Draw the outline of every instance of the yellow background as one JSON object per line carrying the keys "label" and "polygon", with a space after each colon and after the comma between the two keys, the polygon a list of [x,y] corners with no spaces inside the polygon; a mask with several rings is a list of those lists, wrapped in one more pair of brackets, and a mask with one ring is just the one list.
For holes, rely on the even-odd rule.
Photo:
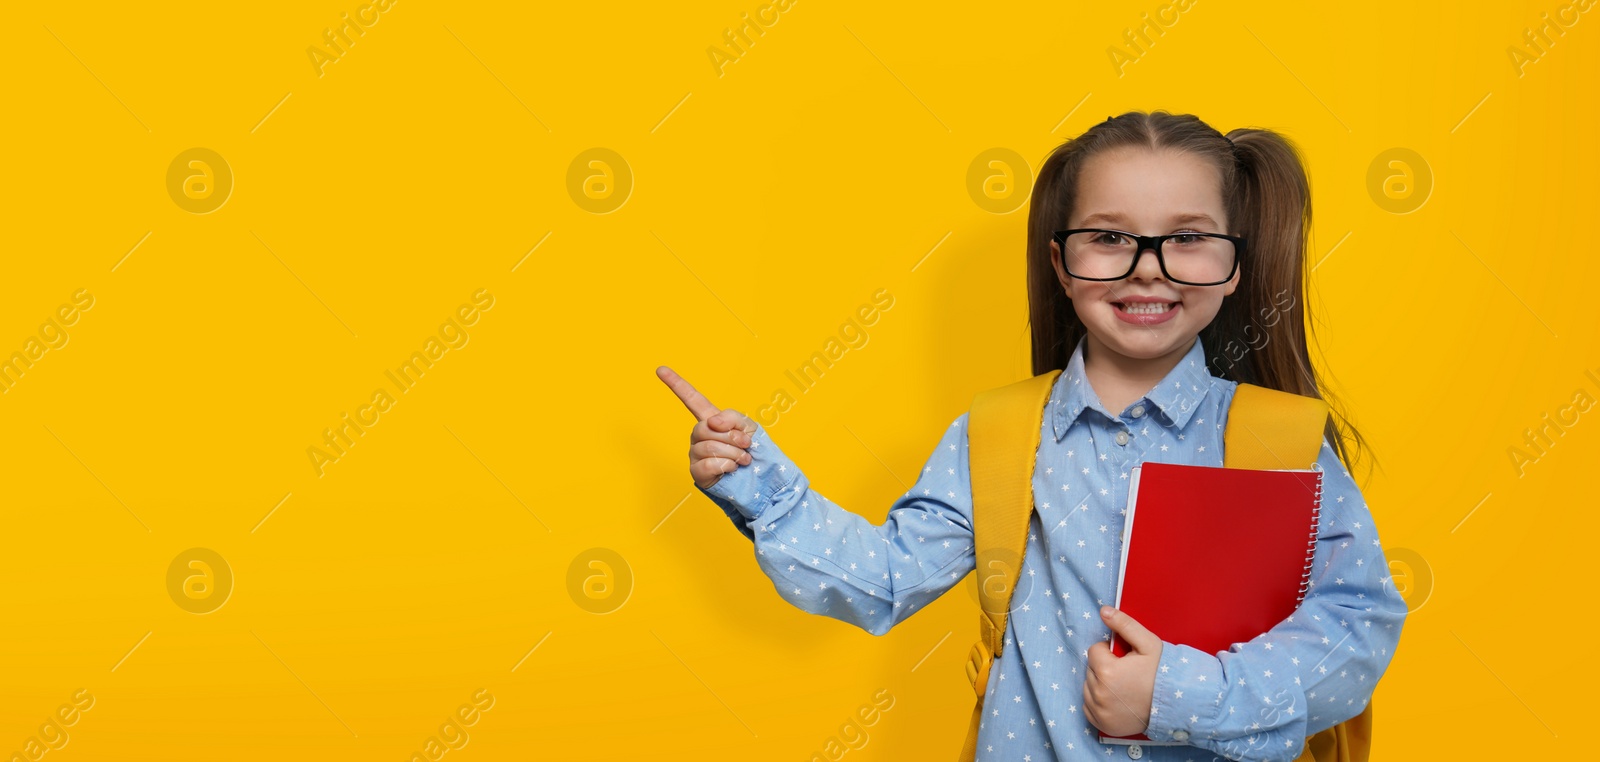
{"label": "yellow background", "polygon": [[[8,759],[79,689],[96,698],[49,759],[409,759],[475,693],[496,699],[447,759],[809,759],[882,690],[896,700],[849,759],[947,758],[958,750],[973,697],[961,667],[975,632],[972,579],[882,638],[787,606],[756,567],[749,544],[689,482],[685,454],[692,419],[653,374],[658,363],[674,367],[719,405],[754,412],[782,388],[798,401],[770,431],[827,496],[879,522],[974,393],[1027,375],[1022,209],[1003,215],[981,209],[965,189],[968,164],[988,148],[1010,148],[1036,167],[1051,147],[1113,113],[1155,108],[1196,113],[1218,128],[1277,128],[1303,147],[1315,190],[1313,301],[1323,364],[1382,462],[1364,486],[1387,549],[1410,549],[1431,574],[1407,568],[1415,610],[1376,697],[1377,759],[1547,757],[1585,749],[1597,670],[1587,652],[1600,411],[1589,411],[1520,476],[1506,452],[1582,390],[1600,399],[1594,237],[1597,14],[1592,8],[1519,74],[1507,51],[1560,2],[1282,5],[1198,0],[1120,75],[1106,52],[1160,2],[881,6],[800,0],[719,76],[706,51],[759,2],[532,5],[399,1],[319,76],[306,53],[357,1],[260,5],[81,3],[6,12],[4,270],[0,283],[0,357],[16,353],[79,288],[95,305],[0,398],[4,459],[0,752]],[[165,188],[169,163],[196,146],[217,152],[235,175],[226,204],[204,216],[181,209]],[[169,564],[197,546],[222,556],[235,578],[227,602],[204,616],[181,609],[165,587]],[[1372,159],[1396,146],[1417,152],[1434,176],[1427,202],[1405,215],[1384,211],[1365,187]],[[589,212],[567,191],[568,164],[596,146],[620,155],[635,179],[626,203],[606,215]],[[788,379],[879,288],[895,298],[869,336],[803,396]],[[407,394],[385,379],[480,288],[496,302]],[[319,478],[306,451],[383,387],[397,403]],[[632,579],[603,616],[568,581],[594,547],[620,555]]]}

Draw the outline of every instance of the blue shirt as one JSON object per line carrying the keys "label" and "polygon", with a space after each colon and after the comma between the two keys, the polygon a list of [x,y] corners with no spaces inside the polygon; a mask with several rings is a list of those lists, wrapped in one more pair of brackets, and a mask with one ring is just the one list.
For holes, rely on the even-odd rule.
{"label": "blue shirt", "polygon": [[[1292,760],[1300,755],[1306,737],[1360,713],[1393,656],[1407,608],[1392,582],[1371,514],[1354,480],[1325,441],[1315,467],[1324,472],[1324,489],[1309,591],[1297,611],[1264,634],[1215,655],[1165,641],[1155,681],[1148,736],[1156,741],[1184,741],[1174,746],[1102,744],[1082,709],[1087,648],[1111,636],[1097,609],[1114,604],[1131,467],[1149,461],[1221,467],[1227,410],[1238,384],[1210,375],[1200,340],[1149,393],[1115,414],[1104,408],[1084,374],[1082,339],[1050,390],[1033,477],[1034,507],[1017,595],[1028,599],[1008,616],[1003,651],[990,669],[976,759],[1034,762],[1132,757],[1154,760]],[[912,489],[896,500],[879,526],[823,497],[758,424],[749,449],[752,460],[703,490],[754,544],[758,565],[773,581],[779,595],[803,611],[837,618],[879,636],[933,601],[976,568],[965,412],[948,427]]]}

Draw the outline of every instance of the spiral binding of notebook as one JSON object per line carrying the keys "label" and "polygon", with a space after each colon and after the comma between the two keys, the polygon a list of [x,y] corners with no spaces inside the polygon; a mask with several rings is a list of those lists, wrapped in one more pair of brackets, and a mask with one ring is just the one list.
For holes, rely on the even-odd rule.
{"label": "spiral binding of notebook", "polygon": [[1314,501],[1312,512],[1312,527],[1307,544],[1305,563],[1296,601],[1297,605],[1302,602],[1310,587],[1310,580],[1314,572],[1314,557],[1320,523],[1320,513],[1322,505],[1323,487],[1323,478],[1324,474],[1320,471],[1314,471],[1315,476]]}

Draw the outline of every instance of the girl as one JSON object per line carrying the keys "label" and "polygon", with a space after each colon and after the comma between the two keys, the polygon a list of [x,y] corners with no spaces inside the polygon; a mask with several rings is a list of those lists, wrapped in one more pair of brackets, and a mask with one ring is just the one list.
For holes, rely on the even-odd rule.
{"label": "girl", "polygon": [[[1028,224],[1028,283],[1035,374],[1063,368],[1050,393],[1033,478],[1035,501],[1019,591],[1007,621],[1005,647],[990,671],[977,741],[978,760],[1090,760],[1114,754],[1154,760],[1232,759],[1294,760],[1309,736],[1361,713],[1394,653],[1407,608],[1392,583],[1371,514],[1345,465],[1347,436],[1359,447],[1363,440],[1340,414],[1332,416],[1317,463],[1325,480],[1311,586],[1297,612],[1253,640],[1214,654],[1162,640],[1110,605],[1115,599],[1130,468],[1144,461],[1221,466],[1226,412],[1241,381],[1320,398],[1325,393],[1307,354],[1304,267],[1310,212],[1307,175],[1292,145],[1273,131],[1241,128],[1225,136],[1195,117],[1156,112],[1111,117],[1051,152],[1033,189]],[[885,523],[877,526],[825,499],[752,418],[733,410],[719,410],[670,369],[656,370],[698,419],[691,433],[690,475],[755,546],[758,564],[792,605],[882,634],[949,590],[975,568],[965,412],[945,432],[914,487],[891,506]],[[1102,745],[1101,735],[1139,734],[1174,746]],[[1114,630],[1134,648],[1120,659],[1109,654],[1107,641]]]}

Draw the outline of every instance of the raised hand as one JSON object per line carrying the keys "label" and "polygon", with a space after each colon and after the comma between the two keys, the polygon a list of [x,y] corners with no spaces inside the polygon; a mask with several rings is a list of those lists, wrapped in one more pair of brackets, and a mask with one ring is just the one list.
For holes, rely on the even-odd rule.
{"label": "raised hand", "polygon": [[751,457],[745,449],[751,445],[751,435],[756,431],[756,423],[744,414],[732,409],[720,410],[685,380],[665,365],[656,369],[657,375],[677,396],[698,421],[691,430],[689,454],[691,478],[698,487],[705,489],[715,484],[721,476],[751,462]]}

